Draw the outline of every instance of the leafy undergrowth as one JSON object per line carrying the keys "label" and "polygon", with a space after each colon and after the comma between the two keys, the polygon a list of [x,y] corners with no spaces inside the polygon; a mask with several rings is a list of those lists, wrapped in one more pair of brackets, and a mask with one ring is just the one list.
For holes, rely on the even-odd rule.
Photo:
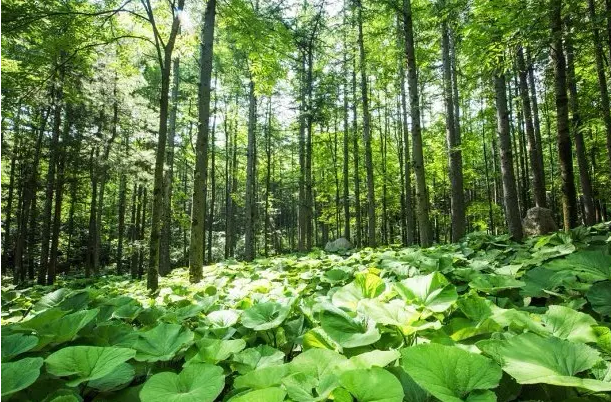
{"label": "leafy undergrowth", "polygon": [[321,253],[265,259],[248,264],[230,261],[204,268],[204,281],[189,286],[185,270],[177,270],[171,277],[162,279],[158,297],[149,298],[143,284],[118,277],[67,280],[54,288],[2,289],[2,400],[30,401],[133,401],[154,402],[230,400],[234,402],[317,401],[466,401],[473,402],[522,400],[565,401],[609,401],[611,389],[611,262],[608,225],[535,238],[521,244],[479,233],[471,234],[463,243],[426,249],[392,249],[364,250],[346,257]]}

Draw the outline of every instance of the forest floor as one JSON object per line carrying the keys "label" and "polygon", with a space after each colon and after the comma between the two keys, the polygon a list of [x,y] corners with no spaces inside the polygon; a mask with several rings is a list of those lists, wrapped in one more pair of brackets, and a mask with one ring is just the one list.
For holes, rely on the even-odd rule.
{"label": "forest floor", "polygon": [[2,400],[30,401],[229,401],[237,402],[312,401],[506,401],[517,400],[568,401],[611,401],[611,238],[608,224],[527,239],[523,244],[481,233],[472,233],[461,243],[427,248],[392,248],[366,249],[343,256],[316,251],[304,256],[291,255],[260,259],[252,263],[225,261],[204,268],[204,281],[189,285],[187,270],[179,269],[161,280],[159,294],[150,298],[143,282],[110,275],[94,279],[63,278],[53,287],[36,286],[24,289],[2,286]]}

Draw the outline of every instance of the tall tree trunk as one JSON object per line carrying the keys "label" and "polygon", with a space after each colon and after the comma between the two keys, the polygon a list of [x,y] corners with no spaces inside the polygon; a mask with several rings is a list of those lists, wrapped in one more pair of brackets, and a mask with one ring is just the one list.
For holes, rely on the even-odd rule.
{"label": "tall tree trunk", "polygon": [[[159,106],[159,125],[158,142],[155,156],[154,183],[152,200],[151,229],[149,245],[149,257],[147,273],[147,287],[152,293],[158,289],[159,259],[159,249],[162,213],[163,209],[163,195],[164,167],[168,129],[169,95],[172,58],[175,42],[179,32],[180,20],[179,15],[176,11],[169,36],[163,48],[163,58],[161,52],[157,29],[154,29],[158,46],[159,59],[161,71],[161,88]],[[177,0],[176,10],[183,11],[185,0]],[[149,20],[154,23],[150,1],[146,0],[148,5]]]}
{"label": "tall tree trunk", "polygon": [[420,245],[424,247],[430,246],[432,241],[432,235],[429,214],[429,201],[427,192],[423,152],[422,145],[421,122],[418,78],[414,39],[411,0],[403,0],[403,15],[405,42],[405,51],[407,63],[410,106],[412,125],[413,169],[415,174],[416,182],[416,208],[418,220],[420,237]]}
{"label": "tall tree trunk", "polygon": [[[11,243],[11,230],[13,206],[15,179],[16,172],[15,172],[17,156],[18,156],[17,141],[19,134],[18,128],[16,127],[15,132],[15,143],[11,151],[11,155],[8,191],[7,203],[5,209],[5,214],[6,218],[3,224],[5,230],[3,238],[2,257],[2,273],[6,274],[9,264],[9,256],[13,251]],[[16,126],[19,124],[17,119]]]}
{"label": "tall tree trunk", "polygon": [[494,79],[496,107],[497,115],[497,133],[499,142],[501,171],[502,176],[503,194],[506,218],[508,225],[509,232],[515,241],[522,241],[523,233],[520,214],[514,169],[511,140],[510,128],[508,116],[506,88],[505,76],[501,73],[497,73]]}
{"label": "tall tree trunk", "polygon": [[557,120],[557,145],[562,183],[562,198],[564,230],[567,231],[576,225],[577,219],[576,191],[574,180],[571,139],[569,129],[568,103],[566,77],[566,64],[564,56],[562,36],[562,18],[561,14],[562,4],[562,0],[551,0],[550,7],[550,20],[552,44],[550,49],[553,62],[555,78],[555,100]]}
{"label": "tall tree trunk", "polygon": [[196,157],[194,175],[194,182],[192,202],[191,229],[189,260],[189,278],[191,283],[196,283],[202,280],[202,270],[204,263],[204,241],[206,206],[207,164],[208,139],[210,115],[211,82],[214,45],[214,29],[216,13],[216,0],[209,0],[206,5],[201,36],[200,61],[200,77],[198,97],[198,131],[196,145]]}
{"label": "tall tree trunk", "polygon": [[368,247],[375,247],[376,241],[375,235],[376,231],[375,201],[372,148],[371,143],[370,115],[369,106],[368,79],[366,65],[366,58],[364,45],[363,32],[362,4],[361,0],[356,0],[357,14],[359,55],[361,78],[361,96],[363,111],[363,136],[365,148],[365,163],[367,183],[367,200],[368,206],[367,210],[368,222]]}
{"label": "tall tree trunk", "polygon": [[314,202],[313,191],[312,164],[312,144],[313,122],[313,102],[312,97],[313,87],[313,44],[311,40],[308,46],[307,57],[306,84],[306,113],[305,117],[306,121],[305,156],[305,189],[305,219],[305,246],[306,250],[311,250],[313,237]]}
{"label": "tall tree trunk", "polygon": [[[596,66],[597,75],[599,86],[601,103],[600,108],[605,126],[607,156],[610,172],[611,170],[611,119],[610,102],[606,76],[604,71],[603,50],[602,42],[598,27],[598,22],[594,0],[588,0],[588,5],[590,20],[592,27],[592,33]],[[608,32],[611,40],[611,16],[607,14]],[[611,14],[611,0],[606,0],[607,13]],[[611,64],[611,41],[609,46],[610,51],[609,55]]]}
{"label": "tall tree trunk", "polygon": [[173,78],[171,94],[169,122],[166,157],[167,169],[164,176],[163,203],[163,209],[159,255],[159,274],[164,277],[171,272],[171,259],[170,255],[172,226],[172,200],[174,173],[174,153],[176,129],[180,76],[180,58],[176,57],[173,61]]}
{"label": "tall tree trunk", "polygon": [[269,222],[270,218],[269,214],[270,202],[271,176],[271,118],[272,114],[271,105],[272,98],[270,95],[268,103],[266,133],[265,139],[266,141],[265,147],[266,155],[266,174],[265,178],[264,221],[264,255],[267,257],[269,253],[268,234],[270,227]]}
{"label": "tall tree trunk", "polygon": [[[120,176],[119,189],[118,221],[118,238],[116,258],[116,269],[117,275],[123,275],[123,252],[125,228],[126,200],[126,193],[127,189],[126,176],[125,172],[121,172]],[[124,141],[126,156],[129,151],[129,140],[127,136],[125,136]]]}
{"label": "tall tree trunk", "polygon": [[[409,137],[408,114],[405,86],[405,67],[404,60],[400,57],[398,70],[399,74],[400,96],[400,108],[399,112],[401,116],[400,123],[403,139],[403,159],[404,181],[403,185],[405,189],[404,201],[405,209],[405,216],[403,217],[406,226],[405,245],[410,247],[414,242],[414,231],[415,227],[412,197],[411,168],[410,147]],[[401,36],[399,16],[397,16],[398,31],[397,35],[399,46],[404,48],[404,38]]]}
{"label": "tall tree trunk", "polygon": [[[148,189],[145,185],[143,189],[142,202],[142,206],[141,211],[139,240],[142,241],[145,237],[145,232],[147,223],[146,218],[146,213],[148,206]],[[142,279],[144,275],[145,255],[144,251],[144,247],[140,247],[139,250],[137,274],[138,279]]]}
{"label": "tall tree trunk", "polygon": [[[208,230],[207,243],[208,257],[207,261],[210,262],[213,260],[212,252],[213,238],[213,231],[214,211],[216,195],[216,139],[215,135],[216,131],[216,127],[217,105],[218,97],[215,96],[213,112],[214,114],[210,138],[211,157],[210,170],[210,181],[211,187],[210,202],[208,220]],[[216,76],[215,78],[215,89],[216,87]]]}
{"label": "tall tree trunk", "polygon": [[66,152],[66,148],[69,141],[70,132],[73,118],[71,105],[69,103],[66,108],[63,131],[61,135],[61,142],[58,146],[58,157],[54,212],[51,241],[50,255],[47,273],[46,284],[50,285],[54,284],[57,271],[59,239],[61,224],[62,203],[63,199],[63,192],[65,181],[65,162],[67,157]]}
{"label": "tall tree trunk", "polygon": [[142,204],[142,198],[143,186],[136,183],[134,183],[132,196],[131,217],[131,234],[130,238],[131,242],[131,252],[130,271],[132,280],[138,278],[138,256],[139,254],[137,240],[138,242],[140,231],[140,220]]}
{"label": "tall tree trunk", "polygon": [[[86,277],[90,276],[92,272],[97,275],[99,271],[99,249],[97,246],[97,232],[98,228],[97,221],[97,199],[98,185],[97,162],[99,155],[99,149],[97,146],[94,150],[93,148],[90,155],[90,171],[91,189],[92,189],[89,215],[88,234],[88,243],[85,270]],[[99,127],[99,132],[101,132],[101,123]]]}
{"label": "tall tree trunk", "polygon": [[[232,211],[232,200],[231,196],[232,192],[232,177],[230,170],[232,166],[231,159],[231,148],[232,150],[231,133],[229,127],[229,115],[228,111],[225,115],[223,120],[225,137],[225,237],[224,258],[228,259],[230,255],[231,245],[231,225],[233,212]],[[227,110],[229,110],[229,105],[227,104]]]}
{"label": "tall tree trunk", "polygon": [[594,204],[592,186],[589,173],[589,169],[586,152],[581,123],[581,119],[579,109],[579,103],[577,89],[577,79],[575,71],[574,56],[574,51],[570,30],[566,36],[567,74],[567,81],[569,92],[569,105],[572,116],[572,123],[573,137],[575,141],[576,158],[578,163],[581,188],[582,192],[584,212],[584,223],[588,226],[595,224],[596,214]]}
{"label": "tall tree trunk", "polygon": [[545,190],[544,171],[542,161],[538,154],[537,141],[535,134],[535,127],[533,124],[533,119],[530,99],[529,98],[527,70],[522,47],[520,46],[517,52],[517,64],[519,72],[519,85],[520,95],[524,116],[528,147],[528,151],[533,185],[533,193],[536,206],[545,208],[547,204]]}
{"label": "tall tree trunk", "polygon": [[256,207],[255,202],[255,171],[256,157],[255,153],[256,141],[256,136],[255,136],[257,115],[256,110],[255,82],[251,79],[249,86],[249,109],[247,155],[246,185],[245,202],[245,244],[244,259],[251,262],[255,256],[255,211]]}
{"label": "tall tree trunk", "polygon": [[448,157],[449,175],[451,191],[451,236],[452,242],[458,242],[465,234],[465,223],[466,221],[463,182],[461,142],[460,135],[456,130],[456,120],[458,117],[454,115],[455,109],[455,105],[452,76],[452,69],[450,55],[450,49],[449,30],[445,18],[441,25],[442,37],[442,55],[444,90],[444,96],[446,123],[446,139],[448,151]]}
{"label": "tall tree trunk", "polygon": [[[347,49],[344,53],[343,66],[344,71],[343,78],[343,158],[343,177],[343,198],[344,220],[343,237],[348,240],[351,240],[350,235],[350,212],[349,189],[349,151],[350,147],[349,132],[349,116],[348,93],[348,85],[346,75],[348,74]],[[345,45],[345,37],[344,39],[344,47]]]}
{"label": "tall tree trunk", "polygon": [[356,238],[356,244],[359,249],[362,245],[362,219],[360,199],[360,179],[359,160],[360,156],[358,136],[358,116],[357,118],[358,103],[356,87],[356,58],[353,58],[352,81],[352,101],[353,105],[352,109],[353,115],[353,119],[352,123],[353,127],[353,157],[354,161],[355,203],[356,227],[355,226]]}
{"label": "tall tree trunk", "polygon": [[51,141],[49,149],[49,158],[46,183],[44,207],[43,208],[43,220],[41,248],[41,255],[37,281],[42,285],[46,283],[48,266],[48,261],[51,232],[51,226],[53,197],[55,189],[55,175],[58,156],[58,152],[61,122],[61,116],[63,104],[63,92],[64,68],[60,66],[58,80],[54,92],[54,108],[53,125]]}

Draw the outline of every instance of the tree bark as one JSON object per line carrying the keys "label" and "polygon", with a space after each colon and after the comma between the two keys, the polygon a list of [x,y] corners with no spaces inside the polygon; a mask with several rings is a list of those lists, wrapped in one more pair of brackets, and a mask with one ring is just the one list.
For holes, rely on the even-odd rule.
{"label": "tree bark", "polygon": [[255,246],[255,211],[256,207],[255,202],[255,170],[256,158],[255,154],[256,140],[255,136],[257,115],[256,110],[255,82],[251,79],[249,86],[249,109],[247,155],[246,185],[245,206],[245,244],[244,259],[247,261],[252,261],[256,255]]}
{"label": "tree bark", "polygon": [[[175,42],[179,32],[180,20],[177,12],[174,17],[170,33],[166,44],[162,46],[154,21],[153,13],[149,0],[146,0],[148,4],[147,12],[155,33],[155,39],[158,46],[159,61],[161,70],[161,88],[159,106],[159,125],[158,142],[155,157],[154,182],[152,201],[151,228],[149,247],[149,257],[147,273],[147,287],[152,293],[158,289],[159,259],[159,250],[161,222],[163,207],[163,189],[164,167],[168,128],[169,94],[172,58]],[[176,6],[177,10],[183,11],[185,0],[178,0]]]}
{"label": "tree bark", "polygon": [[[607,157],[610,172],[611,170],[611,119],[610,102],[606,76],[604,71],[603,48],[597,21],[596,9],[594,0],[588,0],[588,5],[590,20],[592,27],[592,34],[596,66],[597,75],[599,86],[601,103],[600,108],[605,126]],[[608,15],[607,16],[609,39],[611,39],[611,15]],[[611,0],[606,0],[607,13],[611,14],[611,4]],[[610,51],[609,60],[611,63],[611,41],[609,47]]]}
{"label": "tree bark", "polygon": [[192,202],[191,229],[189,260],[189,278],[191,283],[196,283],[202,280],[202,268],[204,264],[204,244],[206,201],[208,136],[209,131],[212,66],[214,46],[214,29],[216,13],[216,0],[209,0],[206,5],[201,36],[200,65],[200,77],[198,97],[198,131],[196,143],[196,158],[194,174],[194,182]]}
{"label": "tree bark", "polygon": [[571,139],[569,129],[568,102],[566,76],[566,64],[564,56],[562,34],[562,18],[561,14],[562,0],[551,0],[550,6],[551,48],[555,79],[555,98],[557,125],[557,146],[562,184],[562,198],[564,230],[568,231],[576,225],[577,219],[576,190],[574,180]]}
{"label": "tree bark", "polygon": [[375,201],[372,151],[371,140],[370,117],[369,105],[368,80],[366,65],[366,58],[364,45],[363,32],[362,4],[361,0],[356,0],[357,12],[358,36],[359,55],[361,78],[361,97],[363,112],[363,135],[365,150],[365,163],[367,183],[367,201],[368,205],[367,209],[368,223],[368,247],[375,247],[376,241],[375,235],[376,231]]}
{"label": "tree bark", "polygon": [[421,122],[418,78],[413,29],[411,0],[403,0],[403,15],[405,42],[405,51],[407,63],[410,106],[412,125],[413,168],[416,180],[416,210],[418,219],[420,239],[420,245],[424,247],[430,246],[432,242],[432,235],[429,214],[429,201],[427,192],[423,152],[422,145]]}
{"label": "tree bark", "polygon": [[462,160],[461,142],[460,135],[457,131],[456,121],[458,118],[455,114],[455,103],[453,85],[451,60],[450,57],[450,49],[449,30],[445,18],[441,25],[442,41],[442,56],[444,91],[444,96],[446,123],[446,140],[448,151],[448,156],[449,176],[451,191],[451,236],[452,242],[458,242],[465,234],[465,224],[466,220],[463,183]]}
{"label": "tree bark", "polygon": [[[212,252],[213,238],[212,236],[213,232],[214,211],[216,195],[216,140],[215,136],[216,130],[217,102],[218,98],[219,97],[215,96],[213,112],[214,114],[210,138],[211,159],[210,168],[210,186],[211,190],[209,206],[208,224],[207,228],[208,228],[207,244],[208,256],[207,261],[210,262],[213,260]],[[215,79],[215,89],[216,87],[216,77]]]}
{"label": "tree bark", "polygon": [[176,57],[173,61],[173,78],[171,94],[169,123],[166,158],[167,169],[164,176],[163,205],[163,211],[160,242],[159,257],[159,274],[164,277],[171,272],[171,259],[172,209],[172,200],[174,173],[174,153],[179,90],[180,76],[180,58]]}
{"label": "tree bark", "polygon": [[507,105],[506,85],[505,76],[501,73],[497,73],[494,79],[496,107],[497,115],[497,132],[499,143],[503,193],[505,211],[509,232],[515,241],[521,241],[523,236],[523,232],[520,215],[514,170],[510,130]]}

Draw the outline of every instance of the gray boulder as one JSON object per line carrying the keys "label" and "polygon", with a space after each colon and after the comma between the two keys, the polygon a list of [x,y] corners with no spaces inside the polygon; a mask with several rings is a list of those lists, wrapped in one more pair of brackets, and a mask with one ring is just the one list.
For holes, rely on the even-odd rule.
{"label": "gray boulder", "polygon": [[342,237],[332,241],[328,242],[325,247],[325,251],[333,253],[340,251],[345,251],[353,248],[353,247],[349,240],[346,239]]}
{"label": "gray boulder", "polygon": [[542,235],[557,231],[558,227],[554,221],[552,212],[550,209],[539,207],[535,207],[528,210],[526,216],[522,221],[524,233],[527,236],[533,236]]}

